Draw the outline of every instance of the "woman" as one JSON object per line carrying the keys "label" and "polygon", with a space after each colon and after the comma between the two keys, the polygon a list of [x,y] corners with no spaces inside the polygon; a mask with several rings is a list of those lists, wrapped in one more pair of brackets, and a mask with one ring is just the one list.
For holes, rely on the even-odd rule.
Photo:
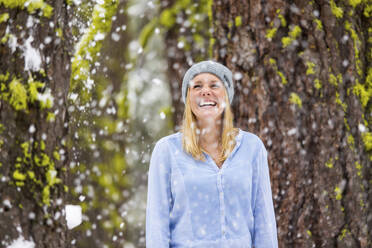
{"label": "woman", "polygon": [[154,248],[177,247],[214,248],[277,247],[277,235],[266,150],[261,140],[253,134],[233,127],[233,117],[230,107],[234,94],[231,70],[221,64],[211,61],[203,61],[192,66],[185,74],[182,87],[182,96],[185,106],[182,131],[162,138],[156,144],[152,154],[149,171],[146,219],[146,248]]}

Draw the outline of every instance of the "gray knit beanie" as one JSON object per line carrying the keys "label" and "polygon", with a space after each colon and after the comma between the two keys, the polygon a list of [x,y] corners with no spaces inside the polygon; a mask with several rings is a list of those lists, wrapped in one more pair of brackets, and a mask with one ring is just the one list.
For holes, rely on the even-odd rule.
{"label": "gray knit beanie", "polygon": [[195,64],[190,67],[186,72],[183,79],[182,86],[182,98],[184,103],[186,103],[186,96],[188,87],[191,80],[197,75],[201,73],[211,73],[217,76],[224,84],[227,90],[229,102],[231,103],[233,99],[234,93],[234,87],[232,77],[232,72],[225,66],[221,64],[214,61],[208,60],[210,61],[203,61]]}

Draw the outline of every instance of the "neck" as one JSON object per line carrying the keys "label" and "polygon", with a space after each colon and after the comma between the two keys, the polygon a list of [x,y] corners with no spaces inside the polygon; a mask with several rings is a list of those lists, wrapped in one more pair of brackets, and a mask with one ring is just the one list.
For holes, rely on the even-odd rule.
{"label": "neck", "polygon": [[198,127],[200,131],[199,138],[199,142],[201,146],[205,149],[208,147],[213,146],[213,145],[218,146],[220,142],[220,140],[222,133],[222,119],[218,119],[220,120],[199,120],[197,121]]}

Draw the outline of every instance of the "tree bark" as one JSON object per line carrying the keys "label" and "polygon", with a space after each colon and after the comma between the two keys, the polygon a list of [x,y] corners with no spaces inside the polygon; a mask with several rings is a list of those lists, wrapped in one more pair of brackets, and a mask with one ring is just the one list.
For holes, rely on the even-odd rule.
{"label": "tree bark", "polygon": [[[367,9],[367,1],[351,6],[349,2],[333,1],[294,1],[290,2],[278,0],[255,1],[231,0],[215,0],[213,4],[213,37],[216,41],[213,48],[213,58],[228,66],[234,72],[235,92],[233,108],[237,126],[254,133],[262,138],[269,153],[271,183],[278,228],[279,247],[370,247],[372,234],[371,203],[372,197],[370,160],[371,162],[370,129],[371,125],[370,76],[368,78],[368,66],[371,62],[371,43],[368,43],[368,31],[371,27],[370,14]],[[180,100],[175,100],[175,113],[181,113]],[[182,79],[183,74],[171,75],[171,82]]]}
{"label": "tree bark", "polygon": [[64,184],[67,175],[66,164],[68,153],[65,142],[68,119],[66,104],[70,78],[70,68],[71,36],[67,22],[71,13],[67,12],[67,2],[60,0],[55,1],[40,1],[40,5],[25,5],[11,1],[0,4],[0,33],[1,40],[0,49],[0,81],[1,85],[0,96],[0,194],[0,234],[1,246],[6,246],[10,244],[16,239],[34,242],[35,247],[66,247],[67,241],[67,231],[64,213],[64,200],[67,189]]}

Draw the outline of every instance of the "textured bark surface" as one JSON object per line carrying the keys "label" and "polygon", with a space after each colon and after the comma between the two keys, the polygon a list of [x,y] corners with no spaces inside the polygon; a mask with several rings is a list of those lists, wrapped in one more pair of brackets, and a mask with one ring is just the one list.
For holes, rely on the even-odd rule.
{"label": "textured bark surface", "polygon": [[[355,89],[358,82],[366,87],[367,69],[371,62],[369,52],[371,45],[367,40],[370,21],[363,13],[366,3],[359,4],[354,8],[348,2],[309,1],[292,1],[270,0],[266,1],[218,0],[213,2],[213,37],[216,41],[213,48],[213,58],[227,65],[234,72],[235,94],[233,106],[237,126],[257,134],[264,142],[269,153],[271,182],[278,228],[279,247],[370,247],[372,234],[371,205],[371,181],[370,154],[362,140],[362,129],[370,125],[370,99],[363,105]],[[180,98],[174,97],[174,103],[177,123],[180,124],[179,114],[183,112]],[[171,80],[181,82],[183,74],[179,72],[170,72]],[[176,38],[169,34],[167,44],[174,44]],[[177,60],[184,61],[183,54],[178,54]],[[174,58],[170,58],[170,65],[174,63]],[[340,15],[336,8],[342,11],[344,15]]]}
{"label": "textured bark surface", "polygon": [[[9,72],[9,80],[1,80],[0,122],[2,126],[0,136],[1,143],[0,148],[0,233],[1,247],[5,246],[22,235],[25,240],[33,240],[35,247],[67,247],[67,228],[63,212],[65,191],[63,182],[66,178],[65,165],[68,155],[64,142],[67,132],[68,115],[66,109],[66,99],[69,88],[70,66],[71,38],[67,24],[69,15],[65,1],[44,1],[53,8],[52,16],[48,17],[41,9],[37,9],[32,13],[25,8],[17,7],[10,9],[0,4],[0,14],[8,13],[10,18],[0,23],[0,36],[4,39],[0,45],[0,74],[5,75]],[[40,100],[31,100],[28,81],[30,77],[45,84],[37,90],[41,95],[49,88],[54,99],[54,106],[42,109]],[[27,106],[23,109],[15,110],[13,105],[5,96],[9,91],[10,83],[15,76],[19,82],[28,91],[22,100],[19,95],[15,95],[17,100],[25,101]],[[41,55],[40,68],[25,65],[25,51],[29,45],[38,51]],[[47,172],[53,163],[56,173],[56,177],[62,179],[61,183],[54,184],[48,179]],[[49,158],[49,163],[45,166],[36,166],[35,156]],[[50,196],[43,199],[43,190],[49,184]],[[15,169],[27,176],[23,179],[14,175]],[[12,51],[11,38],[6,34],[11,34],[16,43],[15,50]],[[47,121],[48,112],[55,114],[54,121]],[[27,45],[27,40],[33,36],[33,41]],[[29,144],[27,148],[20,146],[25,142]],[[30,176],[29,172],[34,172],[34,179]],[[45,148],[40,145],[43,139]],[[45,204],[49,199],[50,207]],[[31,59],[38,59],[34,55]],[[55,151],[59,154],[54,156]]]}

